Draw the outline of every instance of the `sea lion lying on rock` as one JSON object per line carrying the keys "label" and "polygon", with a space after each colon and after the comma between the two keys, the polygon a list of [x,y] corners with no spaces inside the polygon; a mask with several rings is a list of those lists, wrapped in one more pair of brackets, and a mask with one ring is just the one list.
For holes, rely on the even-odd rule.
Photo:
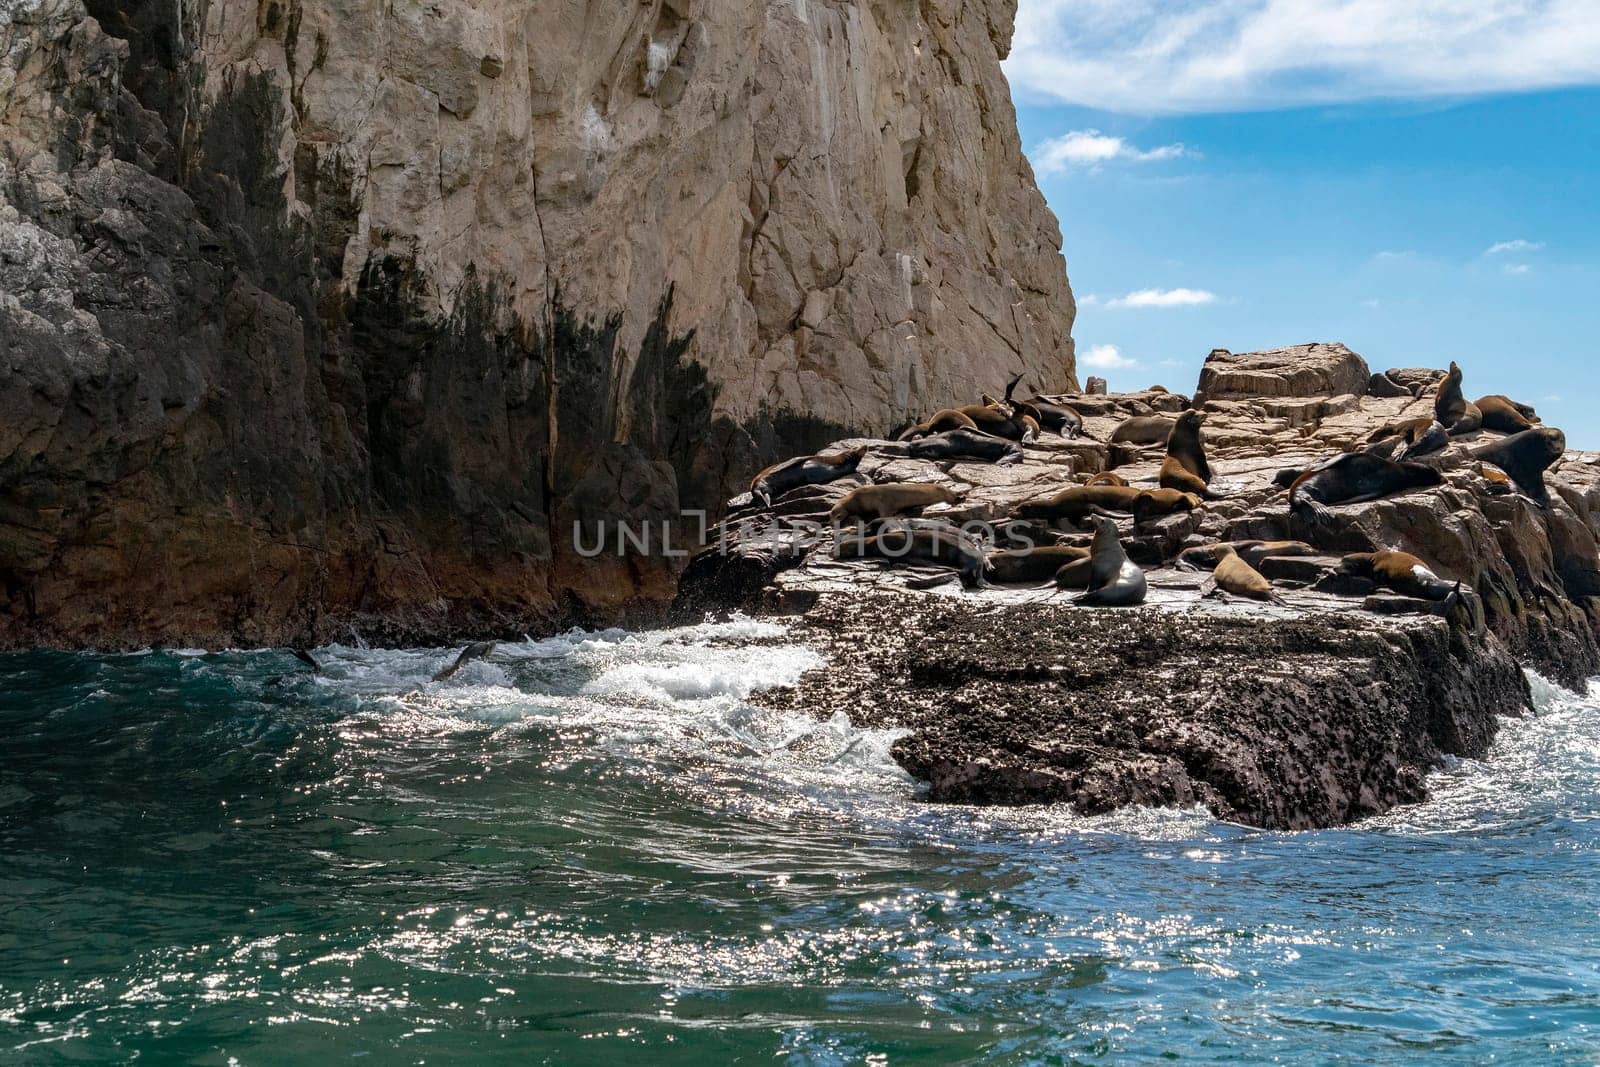
{"label": "sea lion lying on rock", "polygon": [[1253,568],[1259,567],[1263,559],[1270,557],[1288,556],[1299,557],[1320,555],[1319,550],[1303,541],[1278,541],[1242,540],[1196,546],[1184,550],[1178,555],[1177,566],[1182,570],[1209,570],[1215,567],[1219,559],[1224,555],[1230,553],[1236,554]]}
{"label": "sea lion lying on rock", "polygon": [[976,429],[976,425],[972,419],[957,409],[942,409],[923,422],[913,425],[896,436],[896,441],[910,441],[933,434],[960,429]]}
{"label": "sea lion lying on rock", "polygon": [[1135,525],[1140,525],[1151,519],[1194,510],[1201,506],[1202,500],[1198,495],[1169,488],[1142,491],[1135,497],[1132,508]]}
{"label": "sea lion lying on rock", "polygon": [[1443,451],[1449,444],[1448,433],[1444,425],[1431,417],[1424,417],[1385,424],[1368,439],[1375,443],[1398,437],[1402,446],[1396,459],[1400,461],[1408,461],[1421,456]]}
{"label": "sea lion lying on rock", "polygon": [[1426,600],[1443,601],[1458,594],[1461,582],[1449,582],[1439,577],[1417,557],[1408,553],[1396,551],[1381,551],[1372,553],[1357,553],[1344,556],[1339,568],[1341,574],[1370,579],[1403,595]]}
{"label": "sea lion lying on rock", "polygon": [[1514,434],[1533,428],[1539,420],[1532,406],[1520,404],[1503,395],[1493,394],[1481,398],[1475,403],[1481,414],[1483,428],[1509,434]]}
{"label": "sea lion lying on rock", "polygon": [[1365,452],[1354,452],[1340,455],[1301,474],[1292,482],[1290,489],[1290,512],[1319,525],[1332,520],[1328,505],[1351,504],[1374,500],[1415,488],[1442,485],[1443,477],[1437,469],[1417,463],[1396,463]]}
{"label": "sea lion lying on rock", "polygon": [[1072,601],[1079,606],[1135,606],[1144,602],[1148,587],[1144,572],[1128,558],[1120,543],[1117,524],[1108,517],[1095,518],[1095,532],[1091,550],[1087,591]]}
{"label": "sea lion lying on rock", "polygon": [[1136,416],[1126,420],[1118,426],[1112,435],[1111,442],[1144,445],[1154,445],[1166,443],[1174,425],[1174,420],[1159,416]]}
{"label": "sea lion lying on rock", "polygon": [[934,460],[974,460],[1002,465],[1018,463],[1022,458],[1022,450],[1018,444],[971,429],[960,429],[931,435],[909,443],[908,453],[911,458]]}
{"label": "sea lion lying on rock", "polygon": [[1167,453],[1159,472],[1158,483],[1161,487],[1195,495],[1204,499],[1213,499],[1217,496],[1207,488],[1212,476],[1200,435],[1200,427],[1203,417],[1199,412],[1188,410],[1179,415],[1171,428],[1167,441]]}
{"label": "sea lion lying on rock", "polygon": [[1107,471],[1098,474],[1088,479],[1085,486],[1107,485],[1125,487],[1129,485],[1126,479],[1114,472]]}
{"label": "sea lion lying on rock", "polygon": [[985,574],[991,582],[1006,583],[1039,582],[1051,578],[1069,564],[1088,559],[1091,551],[1084,547],[1061,545],[1054,545],[1022,550],[1003,550],[990,552],[987,557]]}
{"label": "sea lion lying on rock", "polygon": [[1489,463],[1506,472],[1519,490],[1540,507],[1549,507],[1549,498],[1543,475],[1565,452],[1566,440],[1563,432],[1557,428],[1538,426],[1473,449],[1471,455],[1476,460]]}
{"label": "sea lion lying on rock", "polygon": [[1066,519],[1077,524],[1098,510],[1105,510],[1132,513],[1135,503],[1142,494],[1141,490],[1125,486],[1096,485],[1092,486],[1070,486],[1050,495],[1022,502],[1014,511],[1015,518],[1049,520]]}
{"label": "sea lion lying on rock", "polygon": [[978,538],[952,525],[932,522],[914,523],[891,521],[870,537],[846,533],[835,547],[834,558],[855,558],[878,557],[892,562],[908,559],[927,561],[951,567],[957,571],[964,587],[972,588],[984,586],[985,545]]}
{"label": "sea lion lying on rock", "polygon": [[1227,593],[1250,599],[1284,604],[1283,600],[1275,591],[1270,581],[1242,558],[1230,546],[1222,545],[1211,576],[1201,585],[1201,593],[1203,597]]}
{"label": "sea lion lying on rock", "polygon": [[1457,363],[1452,361],[1446,376],[1439,386],[1435,398],[1435,419],[1447,427],[1448,435],[1455,436],[1480,430],[1483,425],[1483,415],[1477,406],[1465,400],[1461,388],[1463,374]]}
{"label": "sea lion lying on rock", "polygon": [[764,507],[771,507],[772,499],[801,486],[828,483],[853,474],[868,450],[864,446],[831,456],[819,455],[795,457],[763,469],[752,480],[750,490],[752,497]]}
{"label": "sea lion lying on rock", "polygon": [[899,482],[864,486],[851,490],[829,511],[830,521],[838,522],[847,519],[859,519],[870,521],[908,514],[919,514],[924,507],[940,503],[951,504],[959,501],[961,496],[946,486],[925,482]]}

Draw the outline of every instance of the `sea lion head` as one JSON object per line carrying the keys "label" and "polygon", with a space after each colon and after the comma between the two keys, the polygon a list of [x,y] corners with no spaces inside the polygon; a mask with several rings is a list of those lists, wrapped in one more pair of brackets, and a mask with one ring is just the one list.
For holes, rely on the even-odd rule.
{"label": "sea lion head", "polygon": [[838,467],[847,467],[853,470],[865,456],[868,451],[868,446],[859,446],[838,454],[831,459],[831,465]]}

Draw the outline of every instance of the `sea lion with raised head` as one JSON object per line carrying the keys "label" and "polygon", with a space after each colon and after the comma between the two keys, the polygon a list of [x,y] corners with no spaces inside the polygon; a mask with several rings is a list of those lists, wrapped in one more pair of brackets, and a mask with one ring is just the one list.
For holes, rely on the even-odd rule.
{"label": "sea lion with raised head", "polygon": [[1177,558],[1177,567],[1187,570],[1209,570],[1215,567],[1219,559],[1229,552],[1235,553],[1253,568],[1259,568],[1263,559],[1271,557],[1298,557],[1320,555],[1319,550],[1304,541],[1279,541],[1241,540],[1230,542],[1222,542],[1192,547],[1182,551]]}
{"label": "sea lion with raised head", "polygon": [[1055,585],[1059,589],[1071,589],[1084,590],[1088,588],[1093,568],[1093,556],[1085,556],[1084,558],[1066,563],[1057,570],[1054,576]]}
{"label": "sea lion with raised head", "polygon": [[1107,485],[1125,487],[1129,485],[1126,479],[1112,471],[1106,471],[1098,474],[1089,479],[1085,484],[1086,486]]}
{"label": "sea lion with raised head", "polygon": [[1534,428],[1538,417],[1529,418],[1533,408],[1519,404],[1504,395],[1492,394],[1481,398],[1475,403],[1481,414],[1483,428],[1509,434],[1519,433]]}
{"label": "sea lion with raised head", "polygon": [[1194,510],[1201,506],[1203,500],[1197,494],[1164,487],[1154,490],[1145,490],[1138,493],[1133,502],[1132,511],[1135,525],[1141,525],[1151,519]]}
{"label": "sea lion with raised head", "polygon": [[1457,363],[1452,360],[1447,375],[1439,384],[1435,398],[1435,419],[1444,425],[1451,437],[1482,429],[1483,417],[1478,407],[1465,399],[1461,389],[1463,374]]}
{"label": "sea lion with raised head", "polygon": [[1076,546],[1052,545],[1026,549],[993,551],[987,555],[986,576],[991,582],[1000,583],[1038,582],[1051,578],[1069,564],[1090,558],[1090,549]]}
{"label": "sea lion with raised head", "polygon": [[836,546],[833,553],[836,558],[862,558],[875,556],[893,562],[910,558],[936,563],[956,569],[964,586],[970,588],[984,586],[985,547],[979,539],[952,525],[928,522],[913,524],[891,521],[872,536],[845,535]]}
{"label": "sea lion with raised head", "polygon": [[828,483],[855,473],[860,461],[866,454],[867,448],[863,446],[830,456],[818,455],[795,457],[763,469],[752,479],[750,490],[753,498],[765,507],[770,507],[773,498],[802,486]]}
{"label": "sea lion with raised head", "polygon": [[1003,465],[1021,462],[1022,450],[1016,443],[972,429],[959,429],[931,435],[909,443],[908,453],[912,458],[934,460],[975,460]]}
{"label": "sea lion with raised head", "polygon": [[1127,486],[1097,485],[1093,486],[1069,486],[1053,494],[1034,498],[1018,504],[1012,514],[1017,518],[1053,521],[1064,518],[1076,524],[1088,516],[1102,510],[1132,513],[1135,502],[1143,491]]}
{"label": "sea lion with raised head", "polygon": [[1357,553],[1346,555],[1341,561],[1339,568],[1341,574],[1370,579],[1403,595],[1426,600],[1440,601],[1448,599],[1459,589],[1460,583],[1443,580],[1417,557],[1408,553],[1396,551],[1379,551],[1372,553]]}
{"label": "sea lion with raised head", "polygon": [[896,437],[896,441],[907,441],[934,434],[959,429],[975,429],[976,425],[970,417],[955,409],[942,409],[926,420],[907,428]]}
{"label": "sea lion with raised head", "polygon": [[1228,546],[1221,546],[1224,550],[1219,553],[1211,575],[1201,586],[1201,596],[1209,596],[1225,593],[1256,600],[1284,603],[1268,579]]}
{"label": "sea lion with raised head", "polygon": [[452,664],[432,676],[432,682],[444,681],[455,674],[471,661],[483,658],[492,653],[497,645],[495,641],[478,641],[470,644],[463,649]]}
{"label": "sea lion with raised head", "polygon": [[923,508],[940,503],[957,503],[960,499],[960,495],[945,486],[927,482],[896,482],[863,486],[852,490],[836,503],[829,513],[830,521],[839,522],[849,518],[870,521],[908,514],[920,514]]}
{"label": "sea lion with raised head", "polygon": [[1157,445],[1166,443],[1174,425],[1174,420],[1160,416],[1136,416],[1123,421],[1114,431],[1111,438],[1111,443],[1124,443],[1142,445]]}
{"label": "sea lion with raised head", "polygon": [[1160,469],[1158,483],[1161,487],[1195,495],[1205,499],[1215,499],[1217,495],[1211,492],[1208,485],[1212,475],[1201,439],[1200,428],[1203,417],[1199,412],[1188,410],[1178,416],[1168,436],[1166,456]]}
{"label": "sea lion with raised head", "polygon": [[1144,602],[1148,587],[1144,572],[1127,557],[1119,538],[1117,524],[1109,518],[1099,516],[1095,521],[1095,532],[1091,548],[1089,578],[1086,592],[1072,601],[1081,606],[1135,606]]}
{"label": "sea lion with raised head", "polygon": [[1332,520],[1328,506],[1359,503],[1378,499],[1416,488],[1442,485],[1444,479],[1438,470],[1419,463],[1397,463],[1365,452],[1354,452],[1340,455],[1301,474],[1290,487],[1290,512],[1319,525]]}
{"label": "sea lion with raised head", "polygon": [[1473,459],[1492,464],[1506,473],[1521,492],[1540,507],[1549,507],[1549,496],[1544,480],[1544,471],[1564,455],[1566,444],[1564,432],[1552,427],[1538,426],[1476,448],[1472,452]]}

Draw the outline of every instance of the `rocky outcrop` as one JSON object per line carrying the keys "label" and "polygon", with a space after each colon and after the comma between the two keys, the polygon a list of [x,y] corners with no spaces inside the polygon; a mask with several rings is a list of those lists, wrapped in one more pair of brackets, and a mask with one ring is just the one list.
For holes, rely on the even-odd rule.
{"label": "rocky outcrop", "polygon": [[1333,397],[1367,394],[1371,373],[1364,359],[1341,344],[1311,343],[1267,351],[1235,354],[1225,349],[1213,349],[1202,367],[1196,402],[1277,397]]}
{"label": "rocky outcrop", "polygon": [[585,558],[571,549],[572,523],[668,521],[683,506],[717,502],[761,464],[863,426],[878,430],[1024,372],[1039,389],[1073,387],[1072,310],[1056,226],[1022,157],[1000,61],[1009,46],[1013,3],[687,0],[363,4],[350,0],[20,0],[0,11],[0,406],[0,644],[262,643],[344,635],[350,626],[390,640],[653,616],[674,588],[675,565],[659,557]]}
{"label": "rocky outcrop", "polygon": [[[1064,397],[1084,413],[1087,438],[1041,437],[1011,466],[914,460],[900,444],[852,439],[869,449],[854,478],[775,500],[776,518],[736,498],[729,538],[690,564],[682,596],[692,611],[731,605],[798,616],[801,636],[826,651],[831,665],[777,700],[911,730],[896,754],[938,799],[991,803],[1062,801],[1092,812],[1123,804],[1204,804],[1225,817],[1281,829],[1341,823],[1419,797],[1424,772],[1443,755],[1481,755],[1501,716],[1519,714],[1527,702],[1519,666],[1573,686],[1600,672],[1600,453],[1567,452],[1547,473],[1548,508],[1486,477],[1474,451],[1500,437],[1486,431],[1455,438],[1446,453],[1429,457],[1445,484],[1333,509],[1326,523],[1314,526],[1292,517],[1276,475],[1365,445],[1380,425],[1432,412],[1431,386],[1419,396],[1283,395],[1204,400],[1203,433],[1220,499],[1143,524],[1119,517],[1123,546],[1146,571],[1152,594],[1144,609],[1071,608],[1053,585],[960,591],[950,572],[926,565],[831,558],[832,532],[824,528],[805,549],[795,538],[855,483],[913,480],[943,483],[961,494],[959,503],[928,508],[925,517],[984,524],[999,543],[1088,544],[1090,535],[1069,523],[1016,522],[1017,506],[1112,468],[1134,485],[1154,488],[1164,449],[1105,443],[1124,417],[1183,409],[1190,400],[1167,392]],[[1244,539],[1310,541],[1322,554],[1265,560],[1261,565],[1285,604],[1217,603],[1200,597],[1201,576],[1172,567],[1185,546]],[[1469,594],[1448,613],[1337,572],[1341,555],[1382,549],[1410,551]],[[1229,355],[1230,374],[1343,388],[1320,360],[1305,374],[1282,364],[1280,353]],[[1408,372],[1390,372],[1393,380],[1429,380]]]}

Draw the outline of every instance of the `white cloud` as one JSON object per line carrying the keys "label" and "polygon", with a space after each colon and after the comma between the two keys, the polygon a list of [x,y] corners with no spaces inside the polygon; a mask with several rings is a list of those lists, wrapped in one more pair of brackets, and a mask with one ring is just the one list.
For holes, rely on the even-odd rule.
{"label": "white cloud", "polygon": [[1109,301],[1106,306],[1116,308],[1162,308],[1199,306],[1215,302],[1217,296],[1209,291],[1185,288],[1165,290],[1151,288],[1134,291]]}
{"label": "white cloud", "polygon": [[1524,275],[1532,273],[1532,269],[1531,265],[1524,263],[1516,263],[1512,264],[1506,264],[1503,268],[1503,272],[1509,275]]}
{"label": "white cloud", "polygon": [[1029,155],[1040,174],[1062,173],[1072,169],[1094,170],[1106,163],[1114,161],[1151,162],[1177,158],[1190,153],[1183,144],[1173,144],[1142,151],[1120,137],[1104,134],[1094,128],[1069,132],[1061,136],[1044,140]]}
{"label": "white cloud", "polygon": [[1373,258],[1380,261],[1404,259],[1409,258],[1414,254],[1408,250],[1381,250],[1374,254]]}
{"label": "white cloud", "polygon": [[1095,294],[1091,293],[1077,297],[1076,303],[1079,307],[1094,306],[1100,304],[1100,298]]}
{"label": "white cloud", "polygon": [[1139,365],[1137,361],[1124,356],[1115,344],[1098,344],[1090,347],[1079,361],[1085,367],[1098,370],[1121,370],[1135,368]]}
{"label": "white cloud", "polygon": [[1514,252],[1535,252],[1544,248],[1543,242],[1535,242],[1520,238],[1514,240],[1499,242],[1492,245],[1484,252],[1484,256],[1494,256],[1500,254]]}
{"label": "white cloud", "polygon": [[1590,0],[1021,0],[1007,75],[1020,92],[1105,110],[1146,114],[1261,109],[1385,98],[1421,98],[1600,84],[1600,18]]}

